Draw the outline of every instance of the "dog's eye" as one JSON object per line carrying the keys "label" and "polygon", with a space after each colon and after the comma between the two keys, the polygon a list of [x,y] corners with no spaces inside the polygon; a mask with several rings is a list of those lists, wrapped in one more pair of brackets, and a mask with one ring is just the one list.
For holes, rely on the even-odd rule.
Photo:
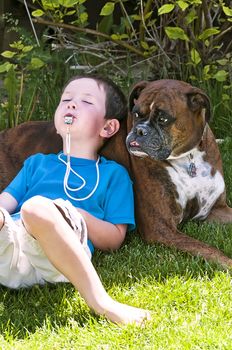
{"label": "dog's eye", "polygon": [[158,122],[163,125],[167,124],[169,120],[167,117],[163,116],[159,116],[158,118]]}
{"label": "dog's eye", "polygon": [[169,121],[171,121],[169,116],[163,111],[158,111],[156,119],[157,123],[162,126],[165,126],[171,122]]}
{"label": "dog's eye", "polygon": [[133,105],[135,106],[131,109],[133,110],[131,111],[134,118],[137,119],[142,116],[141,115],[138,105],[137,107],[137,105]]}
{"label": "dog's eye", "polygon": [[136,112],[133,114],[135,118],[139,118],[139,114],[140,113]]}

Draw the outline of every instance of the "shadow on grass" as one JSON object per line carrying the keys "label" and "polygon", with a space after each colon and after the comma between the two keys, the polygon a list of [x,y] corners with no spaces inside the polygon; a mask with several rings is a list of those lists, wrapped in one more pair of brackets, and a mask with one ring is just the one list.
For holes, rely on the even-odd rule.
{"label": "shadow on grass", "polygon": [[[167,278],[175,276],[182,276],[194,278],[205,277],[212,278],[216,271],[225,271],[222,266],[215,263],[209,262],[200,257],[195,257],[187,253],[181,252],[174,248],[170,248],[160,244],[147,244],[135,233],[130,233],[127,238],[124,245],[119,251],[108,254],[100,252],[97,252],[94,259],[98,272],[100,273],[105,284],[108,288],[114,283],[125,285],[130,285],[130,283],[139,282],[144,279],[154,279],[160,282],[165,281]],[[187,233],[195,238],[203,241],[218,248],[231,258],[232,256],[232,225],[223,225],[192,222],[181,226],[182,231]]]}
{"label": "shadow on grass", "polygon": [[[175,276],[180,276],[186,279],[190,278],[197,279],[201,277],[213,278],[216,271],[222,271],[222,267],[207,262],[200,258],[157,244],[149,245],[142,241],[140,237],[135,232],[129,234],[122,248],[116,252],[104,253],[97,251],[94,257],[93,262],[102,279],[107,290],[110,290],[112,286],[125,290],[136,284],[148,284],[152,285],[158,282],[163,284],[168,279]],[[75,322],[78,327],[84,327],[91,323],[93,319],[93,315],[83,300],[75,290],[71,284],[64,284],[60,283],[55,285],[49,284],[42,286],[37,285],[28,289],[12,290],[0,286],[0,332],[5,338],[24,339],[41,328],[51,329],[55,330],[61,327],[70,326],[70,322]],[[232,256],[232,245],[231,241],[232,225],[224,226],[209,224],[200,224],[191,222],[182,227],[183,231],[187,232],[199,239],[201,235],[203,240],[213,245],[215,242],[215,238],[211,233],[217,231],[217,239],[216,246],[221,249],[226,248],[228,255]],[[94,316],[95,320],[98,320],[98,316]]]}
{"label": "shadow on grass", "polygon": [[91,313],[87,306],[77,293],[75,291],[71,284],[61,283],[53,285],[49,283],[43,286],[36,285],[30,288],[26,288],[18,290],[11,290],[0,285],[0,332],[5,338],[24,339],[30,334],[33,333],[40,328],[57,329],[60,327],[70,325],[70,320],[71,320],[77,323],[78,327],[83,327],[89,322],[92,317]]}

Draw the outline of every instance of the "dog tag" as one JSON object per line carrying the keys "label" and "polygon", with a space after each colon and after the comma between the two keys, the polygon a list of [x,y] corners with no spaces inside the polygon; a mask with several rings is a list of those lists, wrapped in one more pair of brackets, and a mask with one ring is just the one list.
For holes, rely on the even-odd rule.
{"label": "dog tag", "polygon": [[197,175],[197,170],[195,164],[192,162],[189,164],[188,171],[189,176],[194,177],[198,176]]}
{"label": "dog tag", "polygon": [[73,116],[69,115],[68,115],[64,117],[64,120],[65,124],[71,125],[73,122]]}

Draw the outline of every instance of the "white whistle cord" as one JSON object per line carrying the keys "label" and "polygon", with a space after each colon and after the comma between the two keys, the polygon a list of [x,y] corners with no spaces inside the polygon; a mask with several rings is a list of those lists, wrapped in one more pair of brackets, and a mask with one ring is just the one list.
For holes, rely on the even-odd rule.
{"label": "white whistle cord", "polygon": [[[68,191],[75,192],[77,192],[81,190],[86,184],[86,182],[84,178],[72,169],[70,161],[71,136],[70,135],[69,126],[67,127],[66,142],[67,162],[63,159],[61,157],[61,153],[58,157],[58,159],[66,165],[66,170],[63,183],[65,194],[71,199],[77,201],[82,201],[87,199],[91,197],[95,192],[99,184],[100,175],[99,172],[99,164],[100,158],[99,156],[95,164],[96,168],[96,172],[97,176],[96,183],[93,189],[86,197],[80,198],[73,197],[72,195],[68,193]],[[68,182],[69,177],[70,175],[70,171],[82,181],[82,183],[79,187],[75,188],[69,187]]]}

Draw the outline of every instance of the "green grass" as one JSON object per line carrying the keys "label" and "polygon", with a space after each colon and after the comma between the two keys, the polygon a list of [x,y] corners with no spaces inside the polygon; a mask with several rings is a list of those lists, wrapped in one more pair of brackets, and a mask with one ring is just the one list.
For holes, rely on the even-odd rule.
{"label": "green grass", "polygon": [[[129,233],[125,243],[119,251],[112,253],[97,252],[93,261],[110,295],[119,301],[136,306],[150,309],[152,313],[152,320],[142,329],[135,326],[118,326],[109,322],[105,319],[93,314],[70,284],[46,285],[15,291],[0,286],[0,349],[35,349],[39,350],[76,349],[97,349],[101,350],[118,349],[169,349],[197,349],[231,349],[232,339],[232,283],[231,274],[217,265],[175,250],[157,244],[149,245],[143,242],[136,233]],[[209,223],[190,222],[181,226],[182,230],[193,236],[219,248],[232,258],[232,225],[220,225]],[[220,146],[223,157],[225,173],[225,179],[228,191],[228,201],[232,205],[232,168],[231,155],[232,139],[227,138],[224,143]]]}
{"label": "green grass", "polygon": [[61,285],[40,287],[36,286],[29,290],[12,291],[2,288],[1,293],[1,328],[2,340],[0,336],[2,349],[136,349],[230,349],[231,339],[232,314],[231,277],[225,272],[221,271],[198,259],[158,246],[147,246],[137,237],[130,236],[128,242],[119,252],[112,254],[98,254],[95,263],[110,294],[118,300],[138,306],[152,309],[152,321],[143,329],[133,326],[120,327],[110,323],[104,319],[93,315],[71,285]]}

